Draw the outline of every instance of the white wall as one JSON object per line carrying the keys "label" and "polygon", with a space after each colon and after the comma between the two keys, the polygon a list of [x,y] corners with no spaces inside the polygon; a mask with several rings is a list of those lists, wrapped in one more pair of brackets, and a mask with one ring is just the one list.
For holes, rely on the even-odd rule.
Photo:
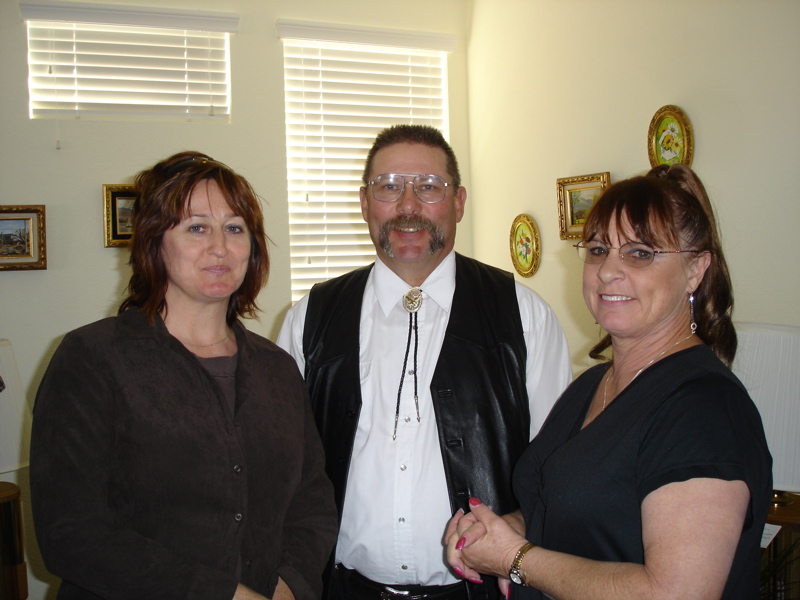
{"label": "white wall", "polygon": [[[290,300],[283,90],[282,48],[276,34],[275,21],[282,18],[404,29],[414,28],[457,35],[459,45],[450,60],[451,140],[465,168],[469,169],[466,104],[465,3],[460,0],[404,0],[403,4],[370,0],[226,0],[106,0],[106,4],[148,5],[239,13],[241,29],[231,40],[233,104],[232,124],[128,122],[79,120],[29,120],[27,102],[26,35],[17,0],[0,0],[0,204],[46,204],[48,270],[24,272],[0,272],[0,337],[11,338],[30,402],[54,350],[66,332],[115,312],[129,276],[125,250],[103,248],[102,184],[124,183],[138,171],[175,152],[186,149],[201,150],[226,163],[247,177],[264,200],[268,234],[274,240],[272,277],[259,300],[264,312],[260,322],[248,321],[248,327],[274,339]],[[55,589],[38,558],[28,522],[31,599],[54,596]],[[6,479],[21,479],[27,515],[27,472]],[[470,254],[469,235],[459,240],[459,248]],[[61,149],[55,147],[60,137]]]}
{"label": "white wall", "polygon": [[732,274],[735,296],[734,319],[800,326],[800,266],[795,249],[800,148],[800,2],[794,0],[560,0],[475,0],[468,59],[472,177],[471,202],[476,228],[474,232],[475,255],[489,262],[509,268],[508,233],[514,215],[529,212],[539,224],[544,254],[539,272],[525,282],[551,302],[565,327],[576,369],[587,365],[586,353],[599,334],[580,295],[580,265],[570,242],[559,240],[556,179],[609,170],[612,182],[645,172],[649,167],[646,140],[650,120],[659,106],[677,104],[688,114],[695,132],[694,168],[704,182],[718,213],[725,251]]}

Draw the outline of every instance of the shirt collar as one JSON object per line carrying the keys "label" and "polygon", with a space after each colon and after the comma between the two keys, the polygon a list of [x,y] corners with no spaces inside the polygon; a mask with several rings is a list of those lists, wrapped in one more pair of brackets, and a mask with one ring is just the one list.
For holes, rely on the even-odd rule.
{"label": "shirt collar", "polygon": [[[423,293],[423,298],[433,300],[444,312],[450,312],[455,286],[455,252],[451,251],[425,280],[420,287]],[[373,270],[373,282],[375,293],[384,315],[388,315],[391,310],[401,301],[402,297],[411,287],[381,261],[380,257],[376,257],[375,266]]]}

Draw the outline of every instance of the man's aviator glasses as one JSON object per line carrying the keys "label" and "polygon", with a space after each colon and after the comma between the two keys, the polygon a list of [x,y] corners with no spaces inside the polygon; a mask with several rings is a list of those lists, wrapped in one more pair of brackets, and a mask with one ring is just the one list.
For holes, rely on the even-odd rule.
{"label": "man's aviator glasses", "polygon": [[[403,193],[406,184],[412,184],[415,193],[421,202],[431,204],[441,202],[445,197],[447,189],[451,184],[444,181],[440,176],[432,174],[404,174],[392,173],[379,175],[367,184],[371,186],[373,198],[381,202],[393,202],[399,199]],[[409,181],[405,178],[414,178]]]}
{"label": "man's aviator glasses", "polygon": [[643,268],[652,264],[657,254],[671,254],[700,252],[695,250],[656,250],[651,246],[642,242],[629,242],[619,247],[610,247],[598,241],[579,242],[574,245],[580,258],[587,264],[602,264],[608,256],[611,250],[619,250],[620,259],[628,266],[635,268]]}

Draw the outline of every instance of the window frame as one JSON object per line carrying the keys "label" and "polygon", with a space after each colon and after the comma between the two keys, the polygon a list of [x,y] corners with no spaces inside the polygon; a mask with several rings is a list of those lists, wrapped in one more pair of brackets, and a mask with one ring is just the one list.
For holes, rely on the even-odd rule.
{"label": "window frame", "polygon": [[239,16],[232,14],[66,2],[22,2],[20,7],[28,32],[30,118],[137,118],[152,119],[229,121],[231,102],[230,64],[230,34],[238,31]]}
{"label": "window frame", "polygon": [[[299,300],[314,284],[374,262],[375,251],[360,209],[359,191],[365,158],[378,132],[388,126],[401,123],[430,124],[442,130],[446,138],[449,128],[448,53],[455,50],[455,36],[443,34],[321,24],[282,19],[278,21],[278,33],[284,45],[284,86],[286,105],[287,171],[292,302]],[[413,55],[408,62],[434,60],[439,64],[429,70],[439,70],[438,97],[430,100],[432,108],[403,106],[403,116],[381,95],[380,85],[391,90],[401,66],[391,65],[388,73],[367,73],[360,59],[338,56],[339,52],[365,57],[371,53],[393,57],[402,54]],[[306,97],[292,78],[303,76],[289,70],[300,69],[292,60],[303,61],[296,56],[287,56],[288,47],[309,49],[311,63],[318,59],[320,74]],[[357,94],[362,91],[378,103],[376,109]],[[409,65],[410,70],[425,71],[425,66]],[[334,67],[329,71],[322,66],[327,59]],[[332,74],[339,65],[346,76]],[[415,75],[412,81],[422,82],[423,76]],[[371,79],[380,80],[370,90]],[[330,104],[329,114],[325,113],[325,103]],[[309,65],[308,71],[313,72],[316,65]],[[351,83],[356,90],[344,89]],[[337,88],[330,92],[325,86]]]}

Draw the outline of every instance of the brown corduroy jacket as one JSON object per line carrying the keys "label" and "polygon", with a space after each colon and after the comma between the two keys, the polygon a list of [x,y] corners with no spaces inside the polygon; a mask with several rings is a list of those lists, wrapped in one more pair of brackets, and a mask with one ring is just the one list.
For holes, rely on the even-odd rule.
{"label": "brown corduroy jacket", "polygon": [[235,414],[231,413],[220,388],[195,357],[170,335],[159,317],[152,327],[135,308],[69,333],[55,353],[39,389],[35,405],[31,457],[32,504],[37,537],[48,570],[64,579],[58,598],[161,599],[229,600],[240,582],[270,597],[280,576],[299,600],[314,600],[321,594],[321,573],[335,541],[337,519],[318,434],[312,418],[305,385],[292,358],[270,342],[235,323],[238,349]]}

